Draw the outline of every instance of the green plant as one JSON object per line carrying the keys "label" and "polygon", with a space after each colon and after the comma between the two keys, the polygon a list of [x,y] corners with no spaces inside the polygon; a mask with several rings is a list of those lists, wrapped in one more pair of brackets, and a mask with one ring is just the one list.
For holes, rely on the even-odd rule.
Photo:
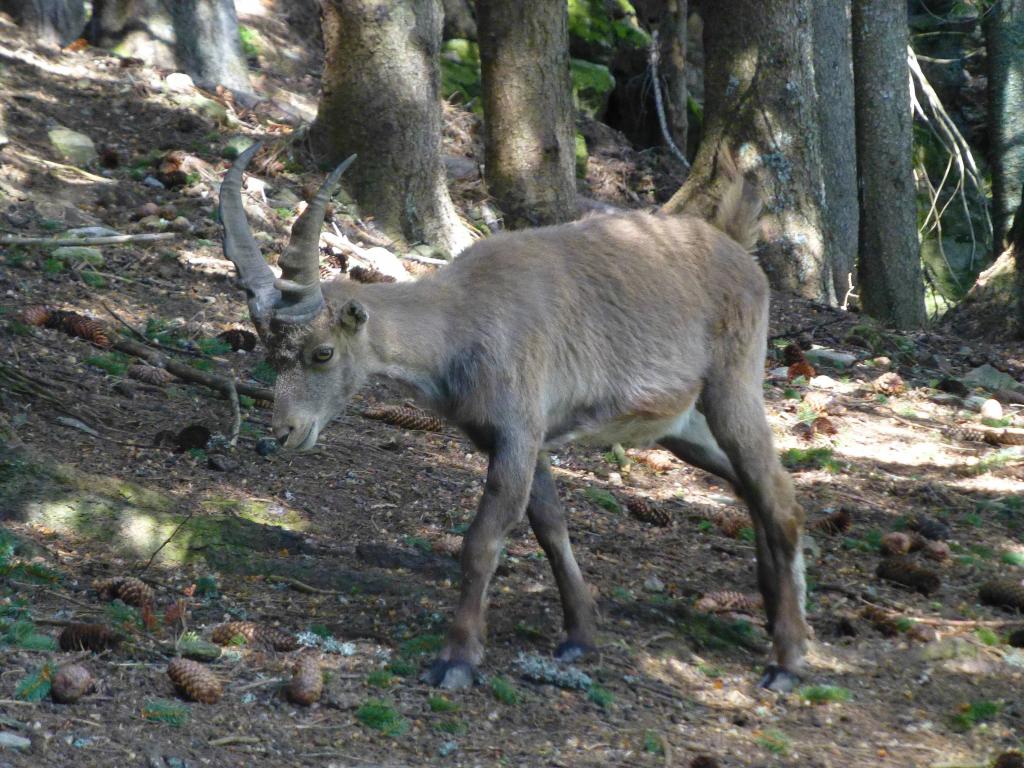
{"label": "green plant", "polygon": [[429,541],[422,537],[416,536],[405,536],[403,539],[403,543],[408,547],[416,550],[425,555],[428,555],[432,553],[433,549]]}
{"label": "green plant", "polygon": [[367,684],[370,686],[384,689],[390,687],[394,679],[392,673],[386,669],[379,669],[371,672],[367,677]]}
{"label": "green plant", "polygon": [[251,377],[263,383],[271,385],[276,382],[277,372],[265,361],[261,361],[254,366],[250,372]]}
{"label": "green plant", "polygon": [[620,504],[612,493],[602,489],[591,487],[587,487],[584,491],[585,496],[592,502],[609,511],[615,513],[621,513],[622,511]]}
{"label": "green plant", "polygon": [[462,721],[454,719],[447,719],[441,721],[434,726],[438,731],[454,735],[463,735],[467,730],[466,724]]}
{"label": "green plant", "polygon": [[213,356],[226,354],[231,352],[231,346],[222,339],[214,337],[215,338],[205,338],[197,340],[196,344],[200,352],[204,354]]}
{"label": "green plant", "polygon": [[85,359],[86,364],[100,369],[113,376],[122,376],[127,369],[127,361],[118,353],[108,353],[104,354],[92,355]]}
{"label": "green plant", "polygon": [[444,640],[443,636],[438,634],[424,634],[407,640],[400,645],[399,650],[399,655],[403,658],[407,659],[411,657],[436,654],[440,651],[443,646]]}
{"label": "green plant", "polygon": [[502,676],[492,677],[490,686],[492,695],[499,701],[507,705],[514,705],[518,703],[519,699],[519,695],[512,683]]}
{"label": "green plant", "polygon": [[63,271],[65,267],[64,262],[55,258],[46,258],[43,263],[42,269],[45,274],[57,274]]}
{"label": "green plant", "polygon": [[47,662],[25,677],[18,685],[15,692],[15,697],[20,700],[31,702],[38,702],[47,696],[51,690],[53,677],[56,671],[53,665]]}
{"label": "green plant", "polygon": [[597,684],[592,684],[587,691],[588,699],[603,709],[608,709],[614,704],[614,694],[610,691]]}
{"label": "green plant", "polygon": [[994,631],[988,628],[982,627],[976,630],[975,634],[984,645],[993,646],[1000,644],[1000,638]]}
{"label": "green plant", "polygon": [[644,735],[644,750],[649,753],[656,755],[660,755],[664,754],[664,746],[661,736],[656,732],[651,730],[647,730]]}
{"label": "green plant", "polygon": [[430,696],[428,699],[428,705],[431,712],[442,713],[446,713],[458,711],[460,705],[450,700],[440,696]]}
{"label": "green plant", "polygon": [[404,659],[396,659],[388,664],[386,668],[392,675],[399,677],[409,677],[415,674],[417,667],[410,662]]}
{"label": "green plant", "polygon": [[757,743],[772,753],[778,755],[786,755],[790,750],[790,740],[784,733],[777,729],[768,729],[757,739]]}
{"label": "green plant", "polygon": [[400,736],[408,730],[408,723],[393,706],[379,699],[370,699],[356,710],[355,716],[360,723],[372,729],[377,730],[389,736]]}
{"label": "green plant", "polygon": [[987,700],[977,700],[963,706],[960,711],[952,719],[951,724],[954,730],[962,732],[969,731],[980,723],[994,719],[998,715],[1002,708],[1000,703]]}
{"label": "green plant", "polygon": [[811,468],[819,468],[832,473],[838,472],[841,467],[839,462],[834,458],[832,449],[827,447],[814,447],[810,448],[792,448],[785,451],[782,456],[782,461],[785,466],[792,469]]}
{"label": "green plant", "polygon": [[1000,559],[1003,563],[1015,566],[1024,567],[1024,552],[1011,550],[1007,550],[1002,552]]}
{"label": "green plant", "polygon": [[179,702],[162,699],[150,699],[145,702],[140,713],[145,721],[162,723],[176,727],[181,727],[188,723],[190,715],[188,706]]}
{"label": "green plant", "polygon": [[811,703],[817,704],[849,701],[851,697],[851,692],[847,689],[842,687],[830,685],[814,685],[801,687],[798,691],[798,694],[802,699]]}

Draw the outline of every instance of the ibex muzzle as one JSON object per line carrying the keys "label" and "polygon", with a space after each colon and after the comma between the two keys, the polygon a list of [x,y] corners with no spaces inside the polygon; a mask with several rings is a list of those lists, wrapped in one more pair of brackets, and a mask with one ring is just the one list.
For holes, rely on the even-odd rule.
{"label": "ibex muzzle", "polygon": [[765,276],[748,253],[759,210],[757,196],[739,175],[723,197],[714,225],[692,217],[627,213],[487,238],[429,277],[410,283],[364,285],[345,280],[319,284],[317,241],[325,203],[343,167],[336,170],[298,221],[281,263],[283,279],[275,280],[249,233],[240,201],[241,173],[254,150],[248,150],[227,174],[220,193],[226,255],[237,265],[255,323],[278,370],[274,429],[286,448],[311,448],[320,432],[370,374],[384,374],[412,386],[425,402],[460,427],[489,458],[488,476],[476,516],[463,541],[461,597],[444,649],[427,676],[432,683],[451,688],[469,685],[482,658],[486,595],[506,533],[526,515],[551,565],[562,601],[566,638],[555,654],[570,661],[595,647],[595,606],[575,559],[545,451],[578,437],[604,442],[657,442],[683,459],[729,481],[749,506],[756,535],[758,577],[773,638],[773,659],[761,684],[778,689],[793,686],[809,632],[803,615],[804,585],[800,540],[803,513],[774,450],[761,396],[769,293]]}

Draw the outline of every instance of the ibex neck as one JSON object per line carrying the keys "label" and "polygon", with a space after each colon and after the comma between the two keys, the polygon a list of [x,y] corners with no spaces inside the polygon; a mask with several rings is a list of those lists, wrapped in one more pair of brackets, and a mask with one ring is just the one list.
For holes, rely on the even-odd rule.
{"label": "ibex neck", "polygon": [[447,318],[450,299],[444,286],[433,280],[426,279],[411,283],[371,285],[364,288],[363,295],[370,318],[368,325],[369,341],[374,360],[371,371],[402,382],[416,389],[425,397],[432,400],[437,394],[436,386],[446,347],[445,341],[449,328]]}

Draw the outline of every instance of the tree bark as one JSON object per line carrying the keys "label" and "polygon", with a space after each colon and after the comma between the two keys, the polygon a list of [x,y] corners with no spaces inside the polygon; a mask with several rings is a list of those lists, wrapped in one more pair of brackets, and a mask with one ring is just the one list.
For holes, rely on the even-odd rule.
{"label": "tree bark", "polygon": [[841,303],[855,278],[859,231],[859,215],[857,193],[856,139],[851,28],[851,0],[815,0],[813,21],[815,81],[816,85],[824,197],[822,225],[826,260],[831,269],[835,296]]}
{"label": "tree bark", "polygon": [[907,61],[908,30],[906,4],[889,0],[853,0],[853,36],[858,170],[860,179],[860,230],[858,272],[862,307],[870,316],[902,329],[922,326],[926,319],[916,216],[916,194],[912,165],[912,122]]}
{"label": "tree bark", "polygon": [[444,13],[443,34],[444,39],[450,39],[454,38],[476,40],[477,36],[477,27],[471,0],[442,0]]}
{"label": "tree bark", "polygon": [[992,177],[994,250],[997,255],[1003,250],[1004,239],[1011,224],[1024,179],[1024,53],[1024,0],[999,0],[984,14],[984,29],[987,43],[988,65],[989,111]]}
{"label": "tree bark", "polygon": [[88,36],[92,44],[113,49],[119,54],[141,58],[151,65],[183,71],[205,86],[220,84],[238,93],[251,93],[246,62],[241,47],[238,23],[233,0],[95,0]]}
{"label": "tree bark", "polygon": [[674,142],[681,152],[686,153],[688,134],[688,89],[686,77],[686,67],[688,24],[688,0],[665,0],[665,9],[658,26],[660,47],[660,72],[664,85],[666,119]]}
{"label": "tree bark", "polygon": [[477,18],[482,77],[485,147],[485,174],[489,190],[504,213],[508,227],[550,224],[575,218],[575,131],[568,49],[568,14],[566,4],[547,0],[523,0],[513,3],[502,0],[477,0]]}
{"label": "tree bark", "polygon": [[723,0],[704,4],[705,94],[705,134],[687,182],[662,209],[668,211],[689,210],[708,217],[716,204],[721,178],[717,161],[722,150],[734,152],[740,171],[755,173],[765,204],[758,256],[773,286],[822,302],[836,303],[837,291],[826,253],[823,232],[823,181],[813,61],[812,10],[815,0],[778,0],[767,4],[758,0]]}
{"label": "tree bark", "polygon": [[442,20],[440,0],[325,0],[323,7],[323,29],[326,51],[318,115],[310,131],[314,151],[335,163],[354,151],[361,156],[345,176],[358,204],[388,232],[415,241],[423,241],[452,256],[469,246],[469,233],[459,220],[447,190],[441,154],[440,51]]}
{"label": "tree bark", "polygon": [[15,22],[35,38],[43,42],[63,46],[78,38],[85,28],[85,12],[83,0],[0,0],[0,10],[10,14]]}

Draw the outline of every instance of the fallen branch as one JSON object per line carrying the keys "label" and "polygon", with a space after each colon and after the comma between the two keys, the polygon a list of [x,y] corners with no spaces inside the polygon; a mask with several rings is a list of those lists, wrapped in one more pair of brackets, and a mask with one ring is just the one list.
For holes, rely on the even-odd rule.
{"label": "fallen branch", "polygon": [[230,735],[219,738],[207,742],[208,746],[215,747],[225,746],[239,744],[258,744],[262,741],[257,737],[253,736],[235,735]]}
{"label": "fallen branch", "polygon": [[72,238],[10,236],[0,237],[0,245],[86,246],[119,244],[131,242],[152,242],[173,239],[179,235],[175,231],[165,233],[148,233]]}
{"label": "fallen branch", "polygon": [[270,574],[263,577],[267,581],[287,584],[298,591],[310,594],[316,594],[329,595],[342,594],[337,590],[323,589],[317,588],[293,578],[274,574]]}
{"label": "fallen branch", "polygon": [[659,40],[658,31],[654,30],[651,35],[651,42],[649,50],[649,59],[656,109],[660,128],[664,139],[671,152],[681,163],[688,172],[691,166],[684,154],[675,143],[668,126],[663,102],[663,98],[658,70],[659,53]]}
{"label": "fallen branch", "polygon": [[223,376],[199,370],[191,366],[168,358],[161,352],[141,343],[129,339],[121,338],[113,342],[114,349],[145,360],[152,365],[163,368],[178,378],[188,382],[200,384],[227,393],[231,387],[238,394],[247,396],[259,400],[273,401],[274,395],[272,390],[253,386],[229,379]]}

